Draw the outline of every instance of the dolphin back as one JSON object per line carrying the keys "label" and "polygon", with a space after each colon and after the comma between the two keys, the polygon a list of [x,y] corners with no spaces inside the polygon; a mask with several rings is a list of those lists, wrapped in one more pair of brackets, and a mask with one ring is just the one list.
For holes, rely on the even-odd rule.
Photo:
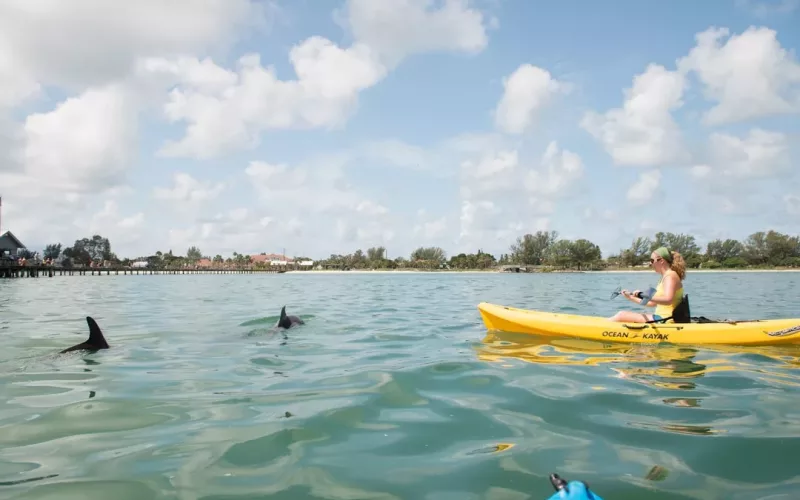
{"label": "dolphin back", "polygon": [[287,329],[293,326],[293,324],[304,324],[303,320],[296,316],[286,314],[286,306],[283,306],[281,310],[280,318],[278,321],[277,326],[282,328]]}

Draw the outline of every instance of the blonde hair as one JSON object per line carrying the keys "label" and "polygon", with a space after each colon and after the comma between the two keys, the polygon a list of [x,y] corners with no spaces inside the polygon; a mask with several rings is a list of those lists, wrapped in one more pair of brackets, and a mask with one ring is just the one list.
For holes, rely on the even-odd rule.
{"label": "blonde hair", "polygon": [[670,268],[677,273],[680,279],[683,280],[686,274],[686,264],[684,259],[681,254],[676,251],[671,251],[672,261],[670,264]]}
{"label": "blonde hair", "polygon": [[686,269],[686,265],[685,261],[680,253],[676,251],[668,249],[665,245],[655,249],[653,252],[658,255],[668,263],[671,270],[677,273],[681,280],[685,279]]}

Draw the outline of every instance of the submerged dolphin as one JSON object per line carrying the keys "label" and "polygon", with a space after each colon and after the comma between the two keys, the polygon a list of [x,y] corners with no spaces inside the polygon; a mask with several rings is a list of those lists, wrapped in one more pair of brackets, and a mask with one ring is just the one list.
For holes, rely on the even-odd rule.
{"label": "submerged dolphin", "polygon": [[91,317],[87,315],[86,319],[89,327],[89,337],[86,341],[63,350],[59,353],[65,353],[78,350],[83,350],[96,351],[100,349],[108,349],[109,345],[106,340],[101,330],[95,320]]}
{"label": "submerged dolphin", "polygon": [[299,324],[304,324],[303,320],[296,316],[291,315],[287,315],[285,310],[287,306],[283,306],[281,310],[280,318],[276,326],[282,328],[287,329]]}

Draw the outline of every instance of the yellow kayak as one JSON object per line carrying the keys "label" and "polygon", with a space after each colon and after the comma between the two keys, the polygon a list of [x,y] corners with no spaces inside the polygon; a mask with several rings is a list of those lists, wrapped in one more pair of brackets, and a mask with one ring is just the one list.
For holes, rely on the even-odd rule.
{"label": "yellow kayak", "polygon": [[744,320],[740,321],[724,320],[716,322],[651,324],[614,322],[602,317],[528,310],[483,302],[477,306],[487,329],[516,333],[533,334],[554,337],[568,337],[595,340],[603,342],[691,344],[765,345],[800,344],[800,319]]}

